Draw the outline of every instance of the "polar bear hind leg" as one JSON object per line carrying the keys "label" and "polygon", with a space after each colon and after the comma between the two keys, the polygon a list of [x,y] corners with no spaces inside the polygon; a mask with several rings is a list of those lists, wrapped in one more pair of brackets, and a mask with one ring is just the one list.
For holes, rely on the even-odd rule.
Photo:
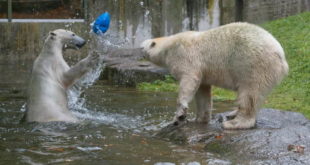
{"label": "polar bear hind leg", "polygon": [[244,129],[251,128],[255,126],[256,118],[256,112],[264,100],[264,96],[260,95],[265,92],[258,92],[252,88],[253,89],[242,89],[238,91],[238,97],[237,101],[238,105],[238,110],[231,113],[229,117],[233,118],[233,119],[223,122],[223,128],[228,129]]}

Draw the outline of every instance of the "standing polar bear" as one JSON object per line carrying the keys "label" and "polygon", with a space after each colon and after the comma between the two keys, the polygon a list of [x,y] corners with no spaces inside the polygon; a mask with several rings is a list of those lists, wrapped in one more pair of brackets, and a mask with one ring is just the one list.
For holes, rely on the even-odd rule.
{"label": "standing polar bear", "polygon": [[78,119],[68,110],[67,89],[71,86],[88,71],[90,70],[92,65],[97,61],[99,56],[96,54],[91,54],[71,68],[67,64],[63,57],[63,51],[66,49],[77,49],[82,47],[86,43],[85,40],[70,31],[59,29],[49,33],[49,35],[45,41],[43,49],[35,61],[33,67],[28,95],[26,113],[24,119],[29,122],[34,121],[38,122],[61,121],[74,122]]}
{"label": "standing polar bear", "polygon": [[160,66],[166,67],[175,78],[180,81],[180,87],[177,102],[177,109],[174,121],[175,126],[185,120],[189,102],[195,97],[197,106],[197,111],[196,122],[210,122],[212,106],[211,93],[211,85],[232,90],[237,92],[237,97],[238,109],[229,114],[234,118],[223,123],[224,129],[244,129],[254,127],[256,120],[256,111],[264,101],[264,99],[274,86],[280,83],[283,78],[288,74],[288,65],[286,61],[283,49],[277,40],[269,33],[258,26],[246,23],[233,23],[203,32],[189,31],[166,37],[151,39],[144,41],[141,46],[146,55],[147,59]]}

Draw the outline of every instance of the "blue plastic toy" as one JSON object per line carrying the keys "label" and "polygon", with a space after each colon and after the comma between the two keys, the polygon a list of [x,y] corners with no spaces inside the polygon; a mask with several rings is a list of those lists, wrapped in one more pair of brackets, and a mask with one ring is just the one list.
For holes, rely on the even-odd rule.
{"label": "blue plastic toy", "polygon": [[97,18],[94,23],[92,29],[93,29],[93,33],[94,32],[97,34],[101,34],[105,33],[108,29],[110,24],[110,14],[107,12],[106,12],[102,14],[98,17]]}

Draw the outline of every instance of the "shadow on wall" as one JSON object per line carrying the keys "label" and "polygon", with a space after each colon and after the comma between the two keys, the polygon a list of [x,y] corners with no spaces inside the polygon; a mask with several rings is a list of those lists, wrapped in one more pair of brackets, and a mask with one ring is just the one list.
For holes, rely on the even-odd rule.
{"label": "shadow on wall", "polygon": [[99,14],[108,11],[112,17],[111,27],[108,33],[113,38],[117,38],[119,39],[118,43],[127,48],[137,47],[144,39],[169,35],[188,30],[205,30],[219,26],[221,24],[225,24],[238,21],[244,21],[257,24],[272,20],[297,14],[306,11],[310,11],[310,0],[274,0],[270,1],[254,0],[133,0],[129,1],[125,0],[105,0],[103,1],[95,0],[90,2],[90,20],[94,20]]}
{"label": "shadow on wall", "polygon": [[112,20],[110,29],[108,33],[113,36],[121,39],[124,41],[120,41],[124,47],[137,47],[144,39],[169,35],[188,30],[205,30],[216,27],[220,25],[219,16],[220,18],[219,0],[171,0],[167,1],[163,0],[134,0],[130,1],[122,0],[110,0],[100,1],[98,0],[89,5],[94,7],[90,12],[90,20],[94,20],[100,13],[107,11],[111,14]]}
{"label": "shadow on wall", "polygon": [[239,21],[243,21],[258,24],[277,19],[293,15],[307,11],[310,11],[310,0],[220,0],[221,14],[221,24],[226,24],[232,22]]}

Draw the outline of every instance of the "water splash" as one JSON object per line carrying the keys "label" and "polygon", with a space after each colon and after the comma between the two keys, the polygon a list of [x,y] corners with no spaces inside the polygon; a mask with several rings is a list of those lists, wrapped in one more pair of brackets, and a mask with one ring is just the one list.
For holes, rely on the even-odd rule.
{"label": "water splash", "polygon": [[[69,109],[70,109],[75,113],[86,113],[90,111],[85,106],[86,101],[85,96],[83,96],[84,91],[91,86],[99,79],[100,75],[104,68],[105,67],[103,63],[103,57],[100,57],[96,65],[94,65],[92,69],[83,76],[75,85],[71,87],[67,93],[68,95],[68,103]],[[108,48],[112,46],[109,42],[108,38],[107,38],[102,34],[96,35],[91,31],[89,32],[92,39],[93,40],[89,42],[90,45],[88,55],[92,53],[95,51],[101,55],[107,54],[108,50]],[[82,115],[77,116],[83,119],[86,117]],[[91,25],[92,26],[93,22]]]}
{"label": "water splash", "polygon": [[127,129],[134,129],[138,127],[143,123],[141,117],[130,117],[123,114],[112,113],[99,111],[95,109],[89,109],[86,103],[87,101],[85,97],[84,92],[87,88],[91,87],[98,79],[105,66],[103,62],[104,54],[106,54],[110,51],[114,49],[119,49],[125,42],[115,39],[112,35],[106,34],[96,35],[90,32],[93,39],[90,44],[90,54],[92,51],[96,51],[100,54],[103,55],[95,66],[72,87],[68,92],[68,105],[73,114],[82,120],[88,120],[106,124],[107,125],[113,125],[113,127],[117,127]]}
{"label": "water splash", "polygon": [[85,102],[86,102],[85,98],[83,95],[84,91],[95,83],[95,81],[99,79],[101,73],[104,68],[104,64],[102,63],[102,59],[100,59],[97,64],[76,83],[68,92],[68,103],[69,109],[80,111],[84,111],[85,112],[89,110],[85,107]]}

